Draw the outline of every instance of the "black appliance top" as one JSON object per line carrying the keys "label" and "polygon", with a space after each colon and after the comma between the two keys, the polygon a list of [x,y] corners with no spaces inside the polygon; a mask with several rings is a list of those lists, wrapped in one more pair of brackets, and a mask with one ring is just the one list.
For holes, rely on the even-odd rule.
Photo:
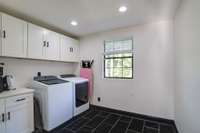
{"label": "black appliance top", "polygon": [[3,67],[0,67],[0,76],[3,76]]}
{"label": "black appliance top", "polygon": [[0,92],[4,91],[4,90],[3,77],[0,76]]}
{"label": "black appliance top", "polygon": [[72,74],[64,74],[59,76],[62,78],[65,78],[76,77],[76,75]]}
{"label": "black appliance top", "polygon": [[55,76],[37,76],[39,77],[34,77],[34,80],[45,84],[48,85],[60,84],[68,82],[68,81],[63,80],[58,78]]}

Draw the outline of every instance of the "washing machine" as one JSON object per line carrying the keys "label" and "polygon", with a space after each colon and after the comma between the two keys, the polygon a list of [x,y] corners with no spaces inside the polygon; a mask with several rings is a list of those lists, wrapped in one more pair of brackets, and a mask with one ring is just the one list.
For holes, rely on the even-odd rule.
{"label": "washing machine", "polygon": [[31,88],[35,89],[34,96],[38,99],[41,111],[43,121],[44,129],[44,130],[49,131],[50,131],[64,123],[71,119],[73,116],[73,94],[72,83],[68,81],[57,78],[57,76],[41,76],[37,77],[34,77],[34,79],[31,84]]}

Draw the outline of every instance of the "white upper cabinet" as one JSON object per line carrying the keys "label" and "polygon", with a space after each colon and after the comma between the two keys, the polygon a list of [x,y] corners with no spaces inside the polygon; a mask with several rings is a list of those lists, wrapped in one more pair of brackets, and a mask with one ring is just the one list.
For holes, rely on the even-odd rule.
{"label": "white upper cabinet", "polygon": [[44,28],[34,25],[29,23],[28,26],[28,58],[39,59],[45,59],[45,52],[44,54],[46,42],[44,42],[44,36],[45,32],[46,32]]}
{"label": "white upper cabinet", "polygon": [[8,15],[3,13],[0,13],[0,56],[12,57],[19,58],[27,58],[34,59],[51,60],[69,62],[79,62],[79,41],[74,39],[57,33],[41,27],[24,21]]}
{"label": "white upper cabinet", "polygon": [[61,36],[61,48],[60,53],[61,61],[77,62],[79,62],[79,41],[76,40],[65,36]]}
{"label": "white upper cabinet", "polygon": [[68,39],[70,40],[70,45],[69,43],[70,47],[70,55],[71,61],[76,62],[80,61],[79,60],[79,41],[72,38]]}
{"label": "white upper cabinet", "polygon": [[45,35],[46,46],[45,53],[46,59],[51,60],[59,60],[59,57],[60,53],[59,55],[60,49],[60,41],[59,34],[56,33],[51,31],[47,31]]}
{"label": "white upper cabinet", "polygon": [[15,57],[26,57],[27,51],[27,24],[26,22],[11,16],[1,13],[1,26],[2,37],[1,35],[2,42],[1,46],[2,44],[1,54],[2,56]]}
{"label": "white upper cabinet", "polygon": [[64,36],[60,36],[60,44],[61,42],[60,49],[60,59],[61,61],[65,61],[70,60],[70,55],[69,57],[70,53],[70,46],[68,45],[69,43],[68,39],[69,40],[68,38]]}
{"label": "white upper cabinet", "polygon": [[38,26],[32,24],[28,24],[28,57],[34,59],[40,59],[55,60],[59,60],[60,44],[59,34],[56,33]]}

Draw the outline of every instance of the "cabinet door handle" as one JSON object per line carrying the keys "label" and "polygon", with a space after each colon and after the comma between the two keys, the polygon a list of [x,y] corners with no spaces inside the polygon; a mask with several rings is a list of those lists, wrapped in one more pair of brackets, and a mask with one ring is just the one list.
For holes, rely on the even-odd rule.
{"label": "cabinet door handle", "polygon": [[3,112],[2,117],[2,122],[5,122],[5,114]]}
{"label": "cabinet door handle", "polygon": [[8,118],[6,119],[10,120],[10,112],[8,112],[7,116],[8,114]]}
{"label": "cabinet door handle", "polygon": [[26,100],[26,98],[20,98],[22,99],[17,99],[16,102],[18,102]]}
{"label": "cabinet door handle", "polygon": [[73,52],[73,48],[71,46],[70,48],[70,52]]}
{"label": "cabinet door handle", "polygon": [[3,30],[3,38],[6,38],[6,32],[7,31]]}
{"label": "cabinet door handle", "polygon": [[46,47],[46,41],[43,41],[43,47]]}
{"label": "cabinet door handle", "polygon": [[49,47],[49,42],[47,42],[47,47]]}

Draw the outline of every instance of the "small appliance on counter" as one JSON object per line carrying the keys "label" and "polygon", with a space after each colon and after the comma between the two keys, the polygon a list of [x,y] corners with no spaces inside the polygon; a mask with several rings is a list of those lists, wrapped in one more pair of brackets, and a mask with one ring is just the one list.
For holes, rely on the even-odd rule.
{"label": "small appliance on counter", "polygon": [[0,92],[4,91],[3,80],[3,67],[0,67]]}
{"label": "small appliance on counter", "polygon": [[4,87],[9,90],[15,90],[16,89],[14,83],[14,77],[11,75],[8,75],[4,76],[4,80],[3,78],[4,82]]}
{"label": "small appliance on counter", "polygon": [[[3,68],[4,67],[0,67],[0,92],[6,91],[9,90],[15,90],[16,89],[14,83],[14,79],[12,75],[9,75],[3,76]],[[4,65],[4,63],[0,63],[0,65],[4,66],[2,65]]]}

